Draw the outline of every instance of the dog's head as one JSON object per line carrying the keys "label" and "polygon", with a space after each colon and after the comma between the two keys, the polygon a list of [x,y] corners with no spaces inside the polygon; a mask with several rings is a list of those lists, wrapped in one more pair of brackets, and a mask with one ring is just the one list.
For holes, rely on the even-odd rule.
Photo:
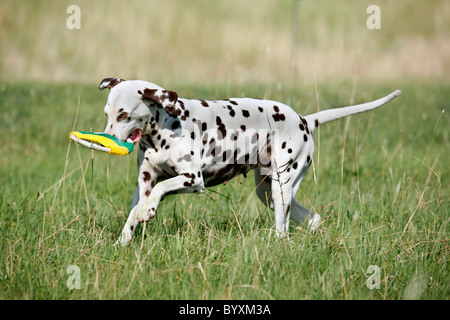
{"label": "dog's head", "polygon": [[124,80],[120,78],[104,78],[99,86],[100,91],[108,87],[110,91],[104,110],[108,120],[105,132],[116,137],[121,140],[136,143],[141,139],[143,134],[149,134],[151,130],[149,125],[150,119],[154,113],[153,108],[163,108],[171,115],[175,115],[176,110],[175,106],[178,96],[176,92],[166,90],[152,83],[138,80]]}

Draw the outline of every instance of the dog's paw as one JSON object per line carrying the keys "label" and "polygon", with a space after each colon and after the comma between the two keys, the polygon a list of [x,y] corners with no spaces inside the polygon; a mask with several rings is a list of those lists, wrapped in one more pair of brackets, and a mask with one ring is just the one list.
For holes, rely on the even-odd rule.
{"label": "dog's paw", "polygon": [[321,221],[321,217],[316,212],[313,217],[310,220],[308,226],[309,230],[313,232],[317,230],[319,228]]}
{"label": "dog's paw", "polygon": [[118,239],[116,241],[113,246],[116,248],[121,247],[127,246],[131,241],[132,237],[131,234],[122,233]]}

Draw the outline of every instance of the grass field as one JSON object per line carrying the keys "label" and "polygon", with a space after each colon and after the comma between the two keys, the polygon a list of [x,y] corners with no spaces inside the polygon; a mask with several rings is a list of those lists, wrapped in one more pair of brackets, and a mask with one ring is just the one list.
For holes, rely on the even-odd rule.
{"label": "grass field", "polygon": [[[81,30],[66,29],[67,8],[73,1],[5,1],[0,2],[0,247],[0,299],[449,299],[449,149],[450,61],[449,56],[450,8],[449,1],[378,1],[382,11],[381,31],[366,29],[367,9],[372,0],[300,1],[298,33],[293,32],[293,1],[168,1],[76,1],[81,9]],[[100,79],[112,76],[150,80],[187,98],[218,99],[247,96],[282,101],[304,115],[323,109],[370,101],[401,88],[402,95],[380,109],[324,125],[314,133],[316,148],[313,163],[296,196],[299,202],[319,213],[324,220],[318,232],[311,233],[292,221],[289,239],[275,239],[274,216],[256,197],[252,173],[246,178],[241,176],[198,195],[168,196],[161,204],[156,218],[138,228],[130,247],[113,248],[128,214],[137,179],[136,152],[126,157],[110,156],[69,143],[67,135],[72,129],[102,131],[107,123],[103,110],[108,92],[97,90]],[[78,270],[79,288],[71,285]],[[292,34],[297,34],[298,48],[293,45]]]}
{"label": "grass field", "polygon": [[[252,176],[237,178],[202,195],[186,195],[170,196],[162,203],[157,216],[144,228],[139,228],[132,246],[115,250],[112,245],[119,233],[129,209],[137,175],[135,153],[126,157],[109,156],[69,144],[66,134],[74,127],[82,129],[102,128],[104,124],[102,109],[106,94],[90,86],[23,84],[2,84],[0,106],[5,111],[0,128],[2,139],[0,163],[1,173],[0,230],[1,238],[0,299],[288,299],[401,299],[405,298],[448,299],[448,184],[448,117],[441,112],[450,98],[450,88],[446,86],[417,87],[404,83],[401,97],[379,110],[326,125],[320,129],[320,147],[314,158],[314,171],[310,170],[297,196],[298,200],[322,214],[325,219],[319,232],[312,234],[292,223],[290,240],[276,241],[274,234],[274,216],[255,197]],[[298,112],[315,108],[315,91],[296,88],[272,93],[269,98],[291,103]],[[319,86],[322,106],[346,105],[351,93],[350,86],[342,85]],[[216,98],[241,95],[243,88],[190,88],[178,89],[179,94]],[[373,86],[369,84],[361,85],[354,97],[356,103],[392,92],[393,86]],[[366,284],[371,264],[380,267],[380,289],[368,289]],[[81,289],[70,290],[67,286],[71,264],[80,267]],[[246,85],[247,95],[262,96],[268,88]]]}

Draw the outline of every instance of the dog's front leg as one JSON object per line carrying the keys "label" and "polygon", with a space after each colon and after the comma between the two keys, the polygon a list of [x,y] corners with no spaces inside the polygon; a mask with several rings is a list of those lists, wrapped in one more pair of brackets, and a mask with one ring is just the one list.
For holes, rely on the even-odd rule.
{"label": "dog's front leg", "polygon": [[152,190],[150,194],[140,199],[140,200],[135,209],[137,209],[137,218],[139,222],[145,222],[154,217],[161,198],[166,194],[170,192],[180,192],[184,193],[197,192],[202,193],[204,190],[204,183],[199,170],[197,173],[189,172],[191,173],[184,173],[175,177],[159,182]]}
{"label": "dog's front leg", "polygon": [[131,241],[134,231],[139,223],[136,217],[136,211],[133,212],[134,207],[136,206],[139,200],[139,184],[138,184],[135,191],[133,198],[131,209],[129,216],[122,230],[122,232],[119,238],[115,243],[114,246],[122,245],[122,246],[126,245]]}
{"label": "dog's front leg", "polygon": [[150,168],[145,166],[141,168],[138,179],[138,184],[135,191],[133,198],[131,209],[129,216],[122,231],[121,235],[117,241],[116,241],[115,245],[127,245],[131,240],[134,232],[136,228],[139,223],[138,217],[140,200],[150,195],[152,188],[156,182],[157,177]]}

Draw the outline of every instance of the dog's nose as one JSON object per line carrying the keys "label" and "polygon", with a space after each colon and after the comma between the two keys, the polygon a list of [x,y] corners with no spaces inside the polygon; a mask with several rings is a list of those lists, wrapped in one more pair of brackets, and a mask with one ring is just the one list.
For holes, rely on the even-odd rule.
{"label": "dog's nose", "polygon": [[116,137],[116,134],[112,132],[109,130],[107,131],[104,132],[104,133],[114,137]]}
{"label": "dog's nose", "polygon": [[107,134],[115,136],[113,133],[113,125],[108,124],[104,131],[105,134]]}

